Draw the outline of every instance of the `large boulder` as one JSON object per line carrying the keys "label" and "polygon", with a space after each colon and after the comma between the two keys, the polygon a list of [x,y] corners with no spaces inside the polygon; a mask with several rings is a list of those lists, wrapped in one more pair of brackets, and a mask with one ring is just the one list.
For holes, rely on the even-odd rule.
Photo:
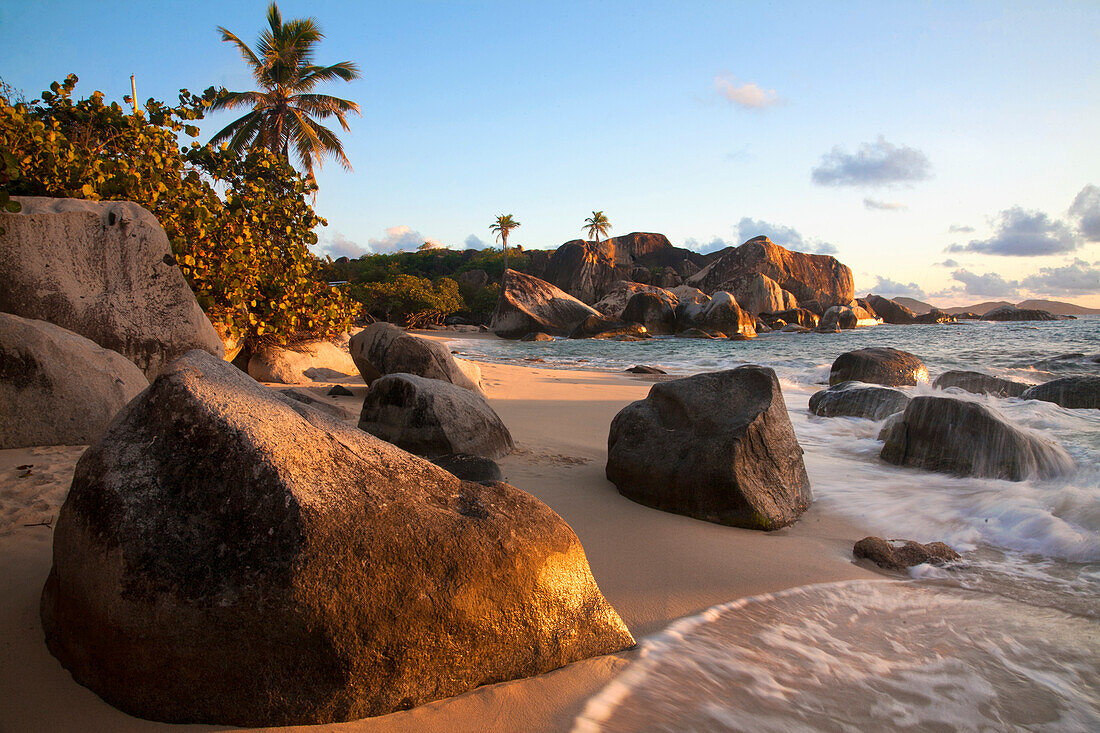
{"label": "large boulder", "polygon": [[678,330],[692,328],[710,300],[710,296],[698,289],[687,285],[682,285],[669,291],[677,298],[676,309],[676,320]]}
{"label": "large boulder", "polygon": [[366,383],[370,384],[381,376],[396,373],[405,373],[448,382],[469,390],[480,391],[479,368],[475,373],[476,365],[464,364],[454,358],[443,343],[417,337],[394,325],[386,322],[378,322],[368,326],[353,336],[349,343],[350,357]]}
{"label": "large boulder", "polygon": [[468,454],[494,459],[508,454],[515,448],[511,435],[499,417],[482,395],[444,381],[399,373],[381,377],[373,382],[365,398],[359,422],[359,428],[410,452],[429,457],[450,454]]}
{"label": "large boulder", "polygon": [[629,281],[620,281],[613,284],[605,294],[593,307],[602,314],[611,318],[625,320],[623,314],[629,301],[636,295],[642,293],[650,294],[660,299],[671,307],[675,307],[678,301],[677,297],[668,290],[661,287]]}
{"label": "large boulder", "polygon": [[562,245],[550,256],[544,279],[587,304],[594,304],[605,296],[618,281],[631,280],[644,269],[674,266],[686,258],[695,258],[702,262],[703,256],[688,250],[673,247],[665,235],[653,233],[633,233],[610,238],[599,243],[575,239]]}
{"label": "large boulder", "polygon": [[939,309],[933,308],[929,312],[915,316],[913,323],[924,325],[956,323],[958,319],[954,316]]}
{"label": "large boulder", "polygon": [[799,307],[773,313],[765,314],[764,319],[766,323],[775,324],[781,320],[788,325],[793,324],[807,328],[817,328],[820,324],[820,317],[814,312],[804,308]]}
{"label": "large boulder", "polygon": [[151,380],[167,362],[197,347],[220,357],[226,352],[222,341],[199,305],[176,264],[163,229],[150,212],[134,203],[16,196],[22,207],[20,214],[0,214],[0,292],[0,310],[27,318],[48,321],[85,337],[132,360]]}
{"label": "large boulder", "polygon": [[609,432],[606,476],[624,496],[648,506],[717,523],[754,529],[773,530],[793,523],[809,507],[812,495],[800,448],[790,422],[776,375],[772,369],[752,365],[726,371],[706,373],[653,385],[646,399],[631,403],[615,416]]}
{"label": "large boulder", "polygon": [[648,332],[655,334],[667,334],[674,333],[676,329],[675,301],[671,302],[654,293],[640,292],[631,297],[621,315],[622,320],[629,323],[637,323],[645,326]]}
{"label": "large boulder", "polygon": [[1020,309],[1010,305],[996,308],[985,313],[980,320],[989,321],[1045,321],[1062,320],[1062,319],[1044,310],[1030,309]]}
{"label": "large boulder", "polygon": [[712,261],[698,273],[687,280],[687,284],[711,293],[725,283],[753,272],[765,275],[794,296],[799,301],[816,301],[825,306],[850,304],[854,296],[854,284],[851,270],[831,256],[793,252],[773,243],[766,236],[758,236],[724,253]]}
{"label": "large boulder", "polygon": [[490,329],[503,338],[517,339],[531,332],[541,332],[558,336],[567,336],[583,321],[591,315],[599,315],[598,311],[549,283],[534,277],[508,269],[505,275],[505,286],[491,318]]}
{"label": "large boulder", "polygon": [[592,580],[583,549],[566,523],[537,499],[504,483],[471,484],[407,452],[276,393],[208,354],[192,352],[169,366],[82,457],[55,529],[53,565],[42,596],[41,614],[48,647],[77,680],[126,713],[165,722],[252,726],[304,725],[345,721],[401,710],[488,684],[545,672],[585,657],[613,652],[632,645],[632,637]]}
{"label": "large boulder", "polygon": [[894,300],[870,293],[866,299],[878,316],[887,324],[904,325],[913,323],[917,315],[912,310]]}
{"label": "large boulder", "polygon": [[1033,476],[1048,478],[1073,471],[1073,461],[1061,447],[1042,437],[1015,427],[994,411],[976,402],[945,397],[922,396],[913,398],[900,418],[887,424],[883,434],[884,445],[880,454],[883,460],[900,466],[915,467],[949,474],[1021,481]]}
{"label": "large boulder", "polygon": [[698,328],[709,331],[719,331],[730,337],[737,333],[750,338],[756,336],[755,327],[755,319],[752,315],[741,309],[733,295],[725,291],[716,291],[696,318],[692,325]]}
{"label": "large boulder", "polygon": [[116,352],[102,348],[89,339],[47,322],[0,312],[0,450],[39,445],[83,445],[98,440],[116,413],[149,385],[145,376],[132,362]]}
{"label": "large boulder", "polygon": [[1039,400],[1055,403],[1063,407],[1072,409],[1081,408],[1100,409],[1100,377],[1090,376],[1072,376],[1054,380],[1031,387],[1021,394],[1022,399]]}
{"label": "large boulder", "polygon": [[650,338],[645,326],[638,323],[626,322],[599,315],[595,315],[584,320],[570,335],[570,339],[583,339],[587,338],[604,339],[611,339],[625,337]]}
{"label": "large boulder", "polygon": [[287,346],[272,346],[262,347],[253,352],[248,362],[247,371],[256,381],[289,384],[297,384],[315,381],[332,381],[356,375],[359,371],[348,350],[328,340],[311,340]]}
{"label": "large boulder", "polygon": [[842,305],[829,307],[820,320],[819,328],[831,330],[838,328],[849,329],[878,325],[879,320],[859,305],[847,306]]}
{"label": "large boulder", "polygon": [[877,421],[904,410],[910,400],[909,396],[898,390],[882,387],[863,386],[855,382],[844,382],[811,395],[808,406],[811,413],[824,417],[852,417],[865,418]]}
{"label": "large boulder", "polygon": [[1004,397],[1019,397],[1028,389],[1029,385],[974,371],[952,370],[942,374],[934,381],[932,386],[939,389],[945,389],[949,387],[956,387],[969,392],[979,394],[987,394]]}
{"label": "large boulder", "polygon": [[778,283],[760,272],[748,271],[739,274],[730,280],[720,285],[719,289],[731,292],[742,308],[753,315],[783,311],[798,307],[798,302],[794,295],[780,287]]}
{"label": "large boulder", "polygon": [[891,386],[910,386],[929,381],[928,370],[922,361],[911,353],[892,348],[870,347],[841,354],[832,365],[829,380],[830,386],[849,381],[854,381]]}

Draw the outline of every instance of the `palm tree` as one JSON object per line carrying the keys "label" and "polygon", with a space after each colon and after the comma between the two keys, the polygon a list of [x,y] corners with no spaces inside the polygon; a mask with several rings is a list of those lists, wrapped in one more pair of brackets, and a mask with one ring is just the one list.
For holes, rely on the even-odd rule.
{"label": "palm tree", "polygon": [[313,63],[316,45],[324,36],[314,18],[298,19],[283,23],[277,4],[272,1],[267,12],[268,28],[261,33],[254,51],[238,37],[224,27],[219,27],[223,42],[235,43],[261,91],[228,92],[218,98],[212,106],[213,110],[251,107],[251,111],[228,125],[209,141],[215,145],[226,142],[231,150],[238,152],[262,146],[289,162],[289,152],[292,145],[302,167],[312,179],[314,164],[320,165],[324,156],[331,155],[347,170],[352,170],[340,141],[333,132],[314,120],[335,117],[344,131],[349,131],[346,116],[349,112],[359,113],[359,105],[353,102],[311,91],[319,84],[338,79],[349,82],[360,77],[357,65],[347,61],[328,66],[318,66]]}
{"label": "palm tree", "polygon": [[596,244],[599,244],[601,234],[606,238],[608,232],[612,227],[609,221],[603,211],[594,211],[591,217],[585,220],[585,227],[581,227],[587,232],[587,237],[594,237]]}
{"label": "palm tree", "polygon": [[502,276],[502,290],[507,270],[507,241],[510,231],[520,226],[520,222],[514,220],[512,214],[498,216],[490,228],[491,233],[496,234],[497,240],[502,242],[503,257],[504,263],[504,273]]}

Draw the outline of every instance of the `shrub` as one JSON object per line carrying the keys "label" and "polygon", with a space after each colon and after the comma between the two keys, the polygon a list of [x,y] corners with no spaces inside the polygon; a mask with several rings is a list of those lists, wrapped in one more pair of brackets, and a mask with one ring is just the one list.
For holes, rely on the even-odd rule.
{"label": "shrub", "polygon": [[175,108],[151,99],[135,114],[127,114],[117,103],[105,104],[101,92],[76,102],[71,97],[78,78],[71,74],[63,84],[53,83],[40,102],[28,105],[0,94],[0,206],[13,194],[132,201],[150,210],[165,229],[180,267],[206,313],[223,334],[251,346],[333,335],[349,327],[359,307],[353,301],[319,281],[320,263],[306,248],[317,240],[312,228],[327,223],[313,212],[306,198],[315,188],[281,159],[261,149],[239,158],[226,150],[200,146],[196,141],[181,149],[176,135],[197,136],[199,131],[190,122],[200,119],[219,94],[211,87],[201,97],[182,90]]}
{"label": "shrub", "polygon": [[378,318],[416,328],[432,323],[440,323],[448,314],[464,309],[464,302],[459,292],[458,283],[448,277],[441,278],[434,283],[426,278],[403,274],[399,274],[385,282],[363,283],[351,285],[351,295],[364,304],[368,313]]}

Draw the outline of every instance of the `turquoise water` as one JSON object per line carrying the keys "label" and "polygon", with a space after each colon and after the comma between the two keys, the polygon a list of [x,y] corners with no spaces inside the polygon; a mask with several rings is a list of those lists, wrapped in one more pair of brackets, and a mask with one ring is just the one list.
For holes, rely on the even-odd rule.
{"label": "turquoise water", "polygon": [[[874,534],[927,541],[944,540],[964,554],[966,569],[949,571],[921,566],[907,582],[826,586],[732,603],[643,641],[643,658],[592,702],[577,724],[577,730],[1004,730],[1098,730],[1100,720],[1100,410],[1067,410],[1050,403],[978,396],[952,389],[949,394],[984,404],[1018,426],[1060,443],[1075,460],[1075,471],[1056,479],[1015,482],[955,477],[885,464],[878,456],[880,422],[851,418],[820,418],[807,412],[808,397],[826,385],[831,362],[842,352],[869,346],[892,346],[921,356],[934,378],[949,369],[971,369],[1035,384],[1068,375],[1100,374],[1100,365],[1087,358],[1100,353],[1100,317],[1072,321],[876,327],[833,334],[767,334],[747,342],[659,339],[627,343],[586,340],[525,343],[500,340],[455,340],[452,348],[473,359],[561,368],[621,371],[640,363],[681,375],[757,363],[776,369],[793,426],[802,448],[818,508],[853,519]],[[905,389],[913,395],[936,393],[928,384]]]}

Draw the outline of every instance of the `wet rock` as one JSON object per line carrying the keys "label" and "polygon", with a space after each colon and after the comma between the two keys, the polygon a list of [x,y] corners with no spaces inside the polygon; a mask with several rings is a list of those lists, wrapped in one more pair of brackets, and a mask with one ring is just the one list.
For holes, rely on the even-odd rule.
{"label": "wet rock", "polygon": [[465,481],[472,481],[480,483],[502,481],[503,475],[500,466],[493,460],[480,456],[465,454],[451,454],[430,459],[434,464]]}
{"label": "wet rock", "polygon": [[766,236],[758,236],[716,258],[698,273],[687,280],[687,284],[709,292],[721,288],[722,284],[753,273],[760,273],[777,283],[780,288],[789,292],[805,307],[804,301],[816,301],[826,306],[848,304],[855,295],[851,270],[831,256],[793,252],[773,243]]}
{"label": "wet rock", "polygon": [[783,320],[786,325],[797,325],[812,329],[820,326],[820,319],[818,315],[811,311],[803,308],[794,308],[774,313],[766,314],[766,318],[773,321]]}
{"label": "wet rock", "polygon": [[89,339],[48,322],[0,312],[0,450],[41,445],[84,445],[99,439],[117,412],[149,385],[143,373],[133,362],[118,353],[101,347]]}
{"label": "wet rock", "polygon": [[675,302],[652,293],[643,292],[633,295],[622,312],[622,320],[629,323],[637,323],[643,325],[651,334],[667,334],[674,333],[676,328]]}
{"label": "wet rock", "polygon": [[893,300],[874,294],[869,294],[866,299],[878,316],[882,318],[885,323],[899,325],[905,325],[913,323],[917,314],[907,307]]}
{"label": "wet rock", "polygon": [[501,681],[546,672],[582,658],[613,652],[633,644],[630,634],[596,587],[577,537],[554,512],[528,494],[504,483],[468,483],[423,460],[268,389],[211,355],[193,351],[164,370],[148,391],[127,406],[105,435],[81,457],[54,532],[53,565],[42,596],[41,615],[48,648],[81,684],[130,715],[166,722],[251,726],[305,725],[344,721],[393,712]]}
{"label": "wet rock", "polygon": [[944,565],[961,560],[961,556],[954,550],[943,542],[935,542],[923,544],[910,540],[888,540],[870,535],[856,542],[853,549],[853,554],[856,559],[867,559],[886,569],[903,571],[910,567],[926,563]]}
{"label": "wet rock", "polygon": [[399,373],[385,376],[373,382],[365,398],[359,422],[359,428],[410,452],[425,456],[435,456],[456,453],[476,455],[494,459],[508,454],[515,448],[510,433],[484,397],[479,393],[439,380]]}
{"label": "wet rock", "polygon": [[480,369],[474,364],[455,359],[441,342],[416,337],[390,323],[380,322],[370,325],[352,337],[349,343],[350,358],[368,385],[382,376],[395,373],[405,373],[448,382],[469,390],[480,392]]}
{"label": "wet rock", "polygon": [[790,423],[777,378],[770,368],[746,366],[735,369],[710,373],[654,384],[646,398],[626,406],[613,420],[609,435],[606,475],[624,496],[648,506],[726,525],[771,530],[793,523],[813,501],[800,447]]}
{"label": "wet rock", "polygon": [[940,375],[933,383],[933,387],[940,389],[945,389],[949,387],[956,387],[972,393],[981,394],[987,394],[1004,397],[1020,397],[1030,386],[1022,383],[1000,378],[974,371],[952,370]]}
{"label": "wet rock", "polygon": [[857,306],[831,306],[820,319],[820,327],[826,329],[838,328],[843,329],[853,329],[859,327],[873,326],[878,324],[878,320],[861,307]]}
{"label": "wet rock", "polygon": [[540,332],[536,332],[528,334],[520,339],[520,341],[529,342],[541,342],[552,341],[555,339],[548,334]]}
{"label": "wet rock", "polygon": [[882,387],[873,387],[861,386],[855,382],[845,382],[813,394],[809,401],[809,409],[811,413],[824,417],[852,417],[865,418],[877,421],[904,410],[910,401],[910,397],[901,391]]}
{"label": "wet rock", "polygon": [[1065,408],[1076,409],[1087,408],[1100,409],[1100,377],[1080,376],[1071,376],[1050,381],[1027,389],[1021,396],[1024,399],[1052,402]]}
{"label": "wet rock", "polygon": [[773,329],[770,325],[765,323],[759,316],[755,320],[754,327],[757,333],[758,334],[771,332]]}
{"label": "wet rock", "polygon": [[992,410],[978,403],[951,398],[922,396],[913,398],[900,419],[889,425],[881,455],[882,459],[896,465],[919,468],[961,476],[970,476],[1021,481],[1033,476],[1047,478],[1067,473],[1073,469],[1073,461],[1062,448],[1049,440],[1016,427]]}
{"label": "wet rock", "polygon": [[939,309],[934,308],[927,313],[915,316],[913,323],[926,325],[937,324],[957,323],[957,318]]}
{"label": "wet rock", "polygon": [[599,315],[592,315],[576,327],[569,337],[573,339],[583,339],[587,338],[604,339],[620,338],[624,336],[645,337],[649,335],[645,326],[637,323],[627,323]]}
{"label": "wet rock", "polygon": [[928,372],[923,362],[913,354],[893,348],[870,347],[841,354],[833,363],[830,374],[829,383],[833,385],[848,381],[854,381],[891,386],[909,386],[928,381]]}
{"label": "wet rock", "polygon": [[226,347],[205,314],[177,266],[163,228],[150,212],[134,203],[34,197],[14,197],[22,206],[21,214],[0,213],[0,279],[0,310],[26,318],[48,321],[127,357],[152,379],[166,363],[197,347],[222,358]]}
{"label": "wet rock", "polygon": [[668,373],[656,367],[645,365],[637,365],[625,370],[626,372],[639,374],[661,375]]}
{"label": "wet rock", "polygon": [[592,315],[600,315],[596,310],[547,282],[509,269],[505,275],[505,284],[503,292],[492,315],[490,327],[493,332],[504,338],[517,339],[529,333],[540,331],[554,336],[568,336],[579,324]]}
{"label": "wet rock", "polygon": [[797,324],[789,324],[782,327],[781,332],[788,333],[807,333],[811,332],[811,329],[805,327]]}
{"label": "wet rock", "polygon": [[[680,338],[697,339],[714,339],[719,337],[713,333],[697,328],[689,328],[677,333],[676,337]],[[725,338],[725,334],[720,337]]]}

